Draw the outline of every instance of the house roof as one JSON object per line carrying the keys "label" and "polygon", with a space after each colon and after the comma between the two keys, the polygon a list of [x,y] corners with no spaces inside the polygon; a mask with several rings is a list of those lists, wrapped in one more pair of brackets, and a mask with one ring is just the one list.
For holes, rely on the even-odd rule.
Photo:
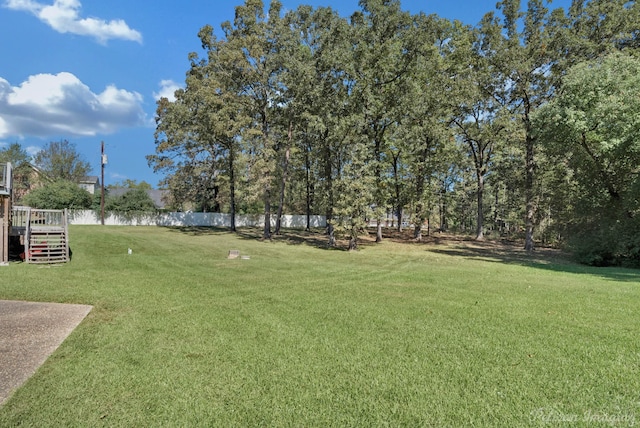
{"label": "house roof", "polygon": [[99,182],[99,177],[97,176],[85,176],[79,180],[79,183],[90,184],[96,184],[96,186]]}

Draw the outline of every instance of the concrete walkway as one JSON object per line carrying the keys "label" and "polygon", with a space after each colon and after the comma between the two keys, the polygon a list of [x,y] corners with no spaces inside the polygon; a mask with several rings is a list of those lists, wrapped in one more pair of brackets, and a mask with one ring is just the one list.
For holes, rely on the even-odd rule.
{"label": "concrete walkway", "polygon": [[12,392],[25,382],[77,326],[91,310],[92,306],[84,305],[49,303],[37,303],[0,300],[0,406],[8,399]]}

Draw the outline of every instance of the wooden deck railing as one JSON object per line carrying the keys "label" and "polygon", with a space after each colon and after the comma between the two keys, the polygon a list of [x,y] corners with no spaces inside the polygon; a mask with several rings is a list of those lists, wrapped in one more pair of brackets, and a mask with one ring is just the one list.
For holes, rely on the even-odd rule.
{"label": "wooden deck railing", "polygon": [[67,224],[67,214],[66,210],[53,210],[37,209],[21,206],[14,206],[12,210],[12,228],[16,231],[27,229],[27,226],[32,229],[51,228],[66,228]]}

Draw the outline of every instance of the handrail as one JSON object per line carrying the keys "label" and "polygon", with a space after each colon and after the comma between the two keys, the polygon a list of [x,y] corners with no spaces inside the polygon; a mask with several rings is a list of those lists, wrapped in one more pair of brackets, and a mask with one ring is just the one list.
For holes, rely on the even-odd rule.
{"label": "handrail", "polygon": [[44,226],[53,227],[64,227],[66,224],[66,214],[64,210],[59,210],[37,209],[21,206],[14,206],[12,210],[12,227],[24,228],[28,224],[32,227]]}

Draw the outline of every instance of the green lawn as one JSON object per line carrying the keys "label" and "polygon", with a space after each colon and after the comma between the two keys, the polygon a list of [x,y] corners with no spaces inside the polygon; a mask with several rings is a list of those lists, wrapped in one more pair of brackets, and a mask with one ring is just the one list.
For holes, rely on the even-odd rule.
{"label": "green lawn", "polygon": [[[79,226],[71,227],[73,262],[55,268],[15,263],[0,269],[0,299],[93,304],[94,310],[28,382],[0,410],[0,426],[341,426],[632,426],[640,423],[640,271],[588,268],[538,253],[533,261],[498,247],[472,248],[464,242],[420,244],[385,242],[351,253],[300,243],[294,236],[261,243],[251,230],[239,235],[205,229],[185,230],[160,228]],[[250,260],[227,260],[230,249],[239,249]]]}

